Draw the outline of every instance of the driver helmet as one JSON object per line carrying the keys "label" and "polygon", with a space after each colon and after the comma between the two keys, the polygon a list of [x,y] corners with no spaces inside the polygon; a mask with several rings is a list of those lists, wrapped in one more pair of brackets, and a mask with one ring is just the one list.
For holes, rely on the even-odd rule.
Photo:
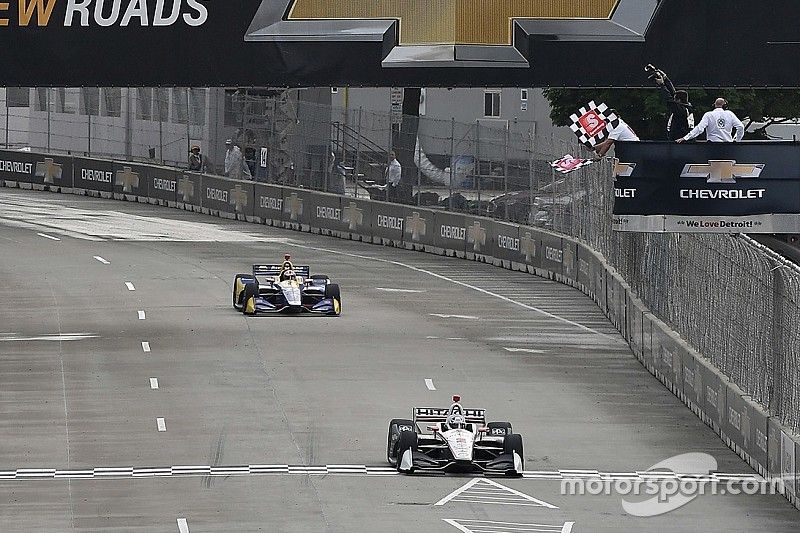
{"label": "driver helmet", "polygon": [[462,415],[458,414],[450,415],[448,422],[448,426],[452,429],[466,429],[466,418]]}

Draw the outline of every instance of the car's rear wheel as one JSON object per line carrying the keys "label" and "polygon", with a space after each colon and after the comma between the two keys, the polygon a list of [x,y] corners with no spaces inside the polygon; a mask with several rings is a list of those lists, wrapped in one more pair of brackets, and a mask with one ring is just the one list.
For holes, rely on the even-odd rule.
{"label": "car's rear wheel", "polygon": [[341,314],[341,305],[342,305],[340,293],[340,289],[338,284],[332,284],[330,283],[325,286],[325,298],[331,298],[333,301],[334,312],[332,313],[338,316]]}
{"label": "car's rear wheel", "polygon": [[233,285],[232,298],[233,307],[237,310],[242,310],[242,300],[244,292],[244,289],[246,285],[245,280],[248,279],[252,280],[252,276],[247,274],[236,274]]}
{"label": "car's rear wheel", "polygon": [[504,454],[509,454],[516,453],[519,457],[521,462],[519,466],[519,471],[515,474],[520,474],[521,469],[524,468],[524,458],[522,436],[519,434],[510,434],[505,437],[503,442]]}
{"label": "car's rear wheel", "polygon": [[403,431],[414,431],[415,426],[413,421],[408,419],[392,419],[389,424],[387,442],[387,460],[391,466],[395,466],[397,463],[397,454],[400,435]]}
{"label": "car's rear wheel", "polygon": [[487,424],[488,432],[488,436],[497,437],[502,437],[513,434],[511,422],[490,422]]}
{"label": "car's rear wheel", "polygon": [[242,305],[242,313],[249,315],[254,315],[256,311],[255,308],[255,298],[258,294],[258,283],[249,283],[245,285],[243,296]]}
{"label": "car's rear wheel", "polygon": [[413,431],[402,431],[399,436],[397,448],[398,449],[397,456],[397,462],[396,464],[398,472],[409,473],[413,470],[413,464],[404,466],[402,462],[403,455],[408,451],[415,452],[418,448],[418,440],[417,433]]}

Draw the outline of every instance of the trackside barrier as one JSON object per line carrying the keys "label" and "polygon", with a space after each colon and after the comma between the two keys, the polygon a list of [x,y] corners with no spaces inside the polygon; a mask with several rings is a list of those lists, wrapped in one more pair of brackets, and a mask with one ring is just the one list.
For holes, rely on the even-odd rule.
{"label": "trackside barrier", "polygon": [[800,472],[800,440],[729,380],[644,306],[628,285],[600,254],[574,239],[539,229],[473,216],[327,194],[309,190],[235,180],[155,166],[87,158],[0,150],[0,186],[14,187],[97,196],[164,205],[232,219],[451,256],[490,263],[500,267],[523,271],[573,286],[590,296],[627,340],[638,360],[723,439],[725,443],[762,475],[776,480],[786,498],[798,507],[796,478]]}

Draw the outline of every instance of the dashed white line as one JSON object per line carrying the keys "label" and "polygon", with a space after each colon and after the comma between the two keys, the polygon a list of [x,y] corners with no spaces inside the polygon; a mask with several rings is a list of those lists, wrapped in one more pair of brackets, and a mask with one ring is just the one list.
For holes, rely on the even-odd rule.
{"label": "dashed white line", "polygon": [[125,282],[125,284],[127,288],[127,290],[131,291],[135,291],[136,290],[132,282]]}
{"label": "dashed white line", "polygon": [[99,262],[105,265],[111,264],[110,263],[110,262],[100,256],[94,256],[93,258]]}
{"label": "dashed white line", "polygon": [[514,353],[531,353],[540,354],[545,353],[545,351],[540,349],[520,348],[504,347],[504,350]]}
{"label": "dashed white line", "polygon": [[395,288],[391,288],[377,287],[376,290],[393,293],[422,293],[427,292],[424,290],[409,289]]}
{"label": "dashed white line", "polygon": [[447,314],[443,314],[431,313],[430,316],[432,316],[446,319],[451,318],[457,319],[472,320],[479,320],[480,317],[469,315]]}
{"label": "dashed white line", "polygon": [[427,378],[425,380],[426,388],[427,386],[428,390],[435,391],[436,389],[432,380],[433,379]]}
{"label": "dashed white line", "polygon": [[61,239],[47,234],[41,233],[37,233],[38,236],[52,240],[56,241],[60,241]]}
{"label": "dashed white line", "polygon": [[146,319],[146,315],[145,311],[141,310],[139,310],[138,313],[138,319],[140,320],[144,320]]}
{"label": "dashed white line", "polygon": [[143,352],[147,353],[151,351],[150,343],[146,341],[142,341],[141,344],[143,351]]}
{"label": "dashed white line", "polygon": [[158,418],[157,419],[157,428],[159,432],[166,432],[166,426],[165,419],[160,417]]}
{"label": "dashed white line", "polygon": [[188,525],[187,520],[186,518],[179,518],[178,517],[177,522],[179,533],[189,533],[189,529]]}
{"label": "dashed white line", "polygon": [[157,389],[159,389],[159,385],[158,380],[157,378],[149,378],[150,384],[150,388],[154,390]]}

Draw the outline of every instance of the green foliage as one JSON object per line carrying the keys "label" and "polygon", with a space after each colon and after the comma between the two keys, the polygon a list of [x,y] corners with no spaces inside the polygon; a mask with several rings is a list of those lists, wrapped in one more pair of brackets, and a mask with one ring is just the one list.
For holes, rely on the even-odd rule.
{"label": "green foliage", "polygon": [[[623,119],[630,125],[643,140],[661,140],[666,138],[667,109],[659,89],[655,87],[651,89],[561,89],[551,88],[544,91],[545,97],[552,103],[551,118],[556,125],[565,126],[571,124],[570,115],[592,100],[599,103],[604,102],[610,107],[615,108]],[[722,96],[728,100],[730,109],[736,113],[746,126],[753,122],[766,124],[746,135],[746,139],[766,139],[766,126],[800,118],[800,90],[757,90],[753,89],[741,90],[700,90],[689,90],[690,101],[695,107],[695,120],[699,121],[703,114],[713,108],[714,99]]]}

